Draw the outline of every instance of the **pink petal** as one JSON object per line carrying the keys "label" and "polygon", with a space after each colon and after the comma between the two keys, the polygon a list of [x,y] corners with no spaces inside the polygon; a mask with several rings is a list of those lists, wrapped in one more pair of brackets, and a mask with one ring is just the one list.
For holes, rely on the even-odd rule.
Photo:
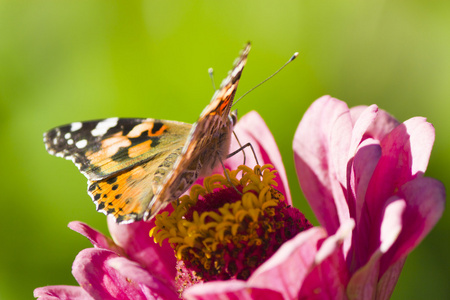
{"label": "pink petal", "polygon": [[357,149],[352,162],[349,177],[349,182],[348,186],[350,187],[349,196],[351,195],[353,199],[353,206],[351,210],[351,215],[359,225],[363,207],[365,202],[366,192],[374,171],[381,156],[381,148],[378,141],[369,138],[361,142]]}
{"label": "pink petal", "polygon": [[[383,254],[391,247],[398,237],[402,229],[401,216],[406,206],[404,201],[396,196],[392,196],[389,200],[384,212],[383,220],[380,227],[381,237],[380,236],[381,245],[364,265],[360,268],[361,261],[354,262],[352,267],[357,269],[354,275],[353,275],[347,288],[347,292],[350,299],[374,299],[378,292],[377,289],[377,283],[379,278],[380,260]],[[358,240],[355,240],[356,244],[354,246],[360,251],[361,245],[357,244]],[[392,286],[392,289],[395,285],[395,282]]]}
{"label": "pink petal", "polygon": [[347,286],[347,295],[349,299],[374,299],[376,294],[376,287],[378,279],[379,271],[379,261],[382,255],[382,254],[379,250],[374,253],[366,264],[355,272],[351,278],[349,283]]}
{"label": "pink petal", "polygon": [[[346,173],[347,203],[349,217],[352,217],[357,223],[359,220],[364,201],[365,190],[378,160],[378,159],[367,161],[367,158],[373,158],[366,155],[374,152],[372,151],[363,150],[364,155],[363,170],[367,170],[371,173],[369,175],[368,172],[357,173],[354,171],[359,171],[359,168],[355,168],[354,163],[358,164],[357,167],[360,166],[361,153],[358,153],[362,144],[366,146],[369,139],[362,141],[368,129],[372,124],[377,116],[378,108],[376,105],[372,105],[363,110],[353,126],[351,140],[349,151],[346,161],[346,165],[342,166]],[[350,236],[344,245],[344,253],[347,254],[351,247],[351,238]],[[365,176],[366,181],[362,181],[363,185],[360,185],[361,175]],[[345,207],[340,210],[344,212],[340,214],[344,216]],[[364,193],[358,193],[362,189]],[[354,157],[358,154],[358,158]]]}
{"label": "pink petal", "polygon": [[407,207],[407,202],[397,196],[392,196],[389,200],[385,209],[383,217],[380,228],[380,246],[379,248],[382,253],[386,253],[396,241],[403,227],[402,216],[405,211]]}
{"label": "pink petal", "polygon": [[346,288],[349,278],[345,260],[343,254],[342,249],[338,248],[335,252],[326,259],[325,259],[323,263],[313,268],[305,280],[301,290],[297,299],[321,299],[325,300],[327,299],[332,300],[347,299],[346,292]]}
{"label": "pink petal", "polygon": [[[376,293],[375,283],[379,276],[380,259],[396,241],[402,229],[402,224],[401,217],[406,208],[406,204],[404,200],[396,196],[392,196],[389,200],[385,209],[382,221],[380,227],[380,237],[372,237],[372,239],[376,239],[380,241],[380,246],[366,263],[366,257],[369,257],[370,254],[367,249],[366,239],[361,241],[362,237],[360,236],[360,240],[354,239],[355,258],[351,267],[358,270],[352,279],[352,282],[356,281],[356,287],[350,288],[356,296],[357,299],[361,294],[365,297]],[[366,286],[364,288],[359,286],[364,282]]]}
{"label": "pink petal", "polygon": [[[358,195],[357,204],[354,215],[352,214],[358,225],[361,212],[361,205],[365,200],[365,194],[371,177],[381,155],[381,148],[376,147],[381,139],[382,139],[400,124],[396,119],[383,110],[378,110],[374,118],[373,118],[376,106],[373,105],[369,107],[365,106],[358,106],[350,109],[351,114],[355,128],[354,131],[358,131],[359,134],[354,134],[352,144],[352,149],[356,144],[358,147],[355,156],[357,156],[359,160],[358,162],[352,162],[359,164],[354,169],[356,178],[354,178],[358,183],[358,187],[352,187],[352,190]],[[357,145],[358,140],[361,133],[366,140]],[[364,125],[358,130],[356,129],[360,123]],[[361,122],[362,118],[365,122]]]}
{"label": "pink petal", "polygon": [[[333,234],[339,227],[340,221],[348,218],[348,214],[346,200],[342,190],[341,183],[338,179],[344,175],[346,170],[346,161],[341,157],[347,158],[351,134],[351,121],[347,105],[343,102],[325,95],[313,103],[304,115],[296,131],[293,143],[295,163],[300,184],[304,194],[321,225],[325,227],[328,233]],[[339,174],[336,168],[340,168]]]}
{"label": "pink petal", "polygon": [[423,118],[412,118],[397,127],[381,141],[382,155],[376,168],[368,188],[366,201],[368,205],[368,211],[371,216],[370,219],[374,221],[377,220],[381,210],[384,206],[387,199],[394,194],[396,189],[406,182],[412,179],[421,172],[425,172],[434,140],[434,127]]}
{"label": "pink petal", "polygon": [[[272,164],[278,172],[276,180],[278,184],[277,189],[283,194],[290,205],[292,205],[292,201],[287,177],[282,158],[276,143],[272,134],[262,118],[256,111],[251,111],[242,117],[236,125],[234,130],[241,144],[251,143],[256,153],[258,160],[261,165],[266,164]],[[243,163],[243,154],[237,154],[226,160],[225,165],[229,168],[234,169]],[[257,164],[253,154],[249,148],[246,148],[246,165],[251,167]],[[233,136],[229,152],[231,152],[239,148],[239,145]]]}
{"label": "pink petal", "polygon": [[122,257],[112,258],[106,263],[111,267],[119,272],[123,276],[129,280],[137,282],[145,287],[152,295],[148,295],[148,299],[158,298],[156,297],[161,297],[161,299],[179,299],[177,292],[173,289],[172,289],[164,283],[160,281],[155,277],[151,276],[148,272],[136,263]]}
{"label": "pink petal", "polygon": [[111,238],[107,237],[101,233],[84,223],[78,221],[74,221],[69,223],[68,227],[73,230],[81,234],[89,239],[92,244],[96,247],[110,250],[120,255],[124,255],[123,249],[117,246]]}
{"label": "pink petal", "polygon": [[326,233],[323,228],[318,227],[314,227],[298,234],[297,236],[283,244],[277,252],[254,272],[248,280],[248,284],[253,287],[265,288],[268,287],[279,292],[283,295],[283,299],[296,299],[305,278],[313,266],[317,248],[318,242],[326,237]]}
{"label": "pink petal", "polygon": [[349,284],[348,293],[352,299],[371,298],[388,299],[392,293],[399,276],[407,254],[421,242],[441,217],[445,206],[445,190],[443,184],[432,178],[419,177],[403,185],[398,192],[398,196],[394,196],[389,199],[385,208],[380,228],[380,242],[379,246],[366,264],[353,275]]}
{"label": "pink petal", "polygon": [[[372,124],[367,130],[365,135],[376,140],[381,140],[388,134],[396,127],[400,124],[397,120],[385,111],[380,109],[377,114],[376,118]],[[354,124],[363,112],[363,111],[367,109],[367,106],[357,106],[351,108],[350,111],[352,118]]]}
{"label": "pink petal", "polygon": [[83,289],[95,299],[145,299],[145,296],[138,284],[124,277],[114,269],[107,265],[107,261],[113,258],[120,257],[112,251],[96,248],[89,248],[81,251],[74,260],[72,271],[73,275]]}
{"label": "pink petal", "polygon": [[[339,115],[335,114],[335,112],[331,112],[332,116],[328,115],[333,122],[329,130],[323,132],[324,135],[328,135],[328,139],[329,147],[328,156],[331,161],[330,169],[334,171],[339,182],[343,187],[346,187],[346,176],[347,164],[349,157],[348,157],[352,139],[353,129],[352,120],[347,106],[345,104],[345,110],[341,111]],[[329,112],[324,111],[324,115]],[[324,121],[322,118],[320,121]]]}
{"label": "pink petal", "polygon": [[359,225],[359,231],[360,245],[365,245],[366,249],[359,251],[365,255],[359,255],[359,264],[364,264],[367,260],[369,255],[379,247],[379,225],[381,221],[383,210],[389,197],[395,194],[398,188],[406,182],[410,181],[416,176],[421,176],[422,172],[426,167],[425,159],[428,160],[434,138],[434,130],[431,124],[427,123],[424,118],[413,118],[398,126],[381,141],[382,154],[376,167],[367,189],[365,200],[365,204],[361,216],[361,221]]}
{"label": "pink petal", "polygon": [[393,245],[382,258],[380,272],[381,276],[388,268],[407,255],[416,247],[431,230],[442,216],[445,206],[445,188],[441,182],[432,178],[423,177],[419,177],[402,186],[397,194],[406,201],[406,207],[404,212],[401,217],[402,226],[402,230],[400,234]]}
{"label": "pink petal", "polygon": [[379,280],[377,285],[377,281],[379,277],[379,264],[382,253],[378,250],[377,250],[366,265],[358,270],[352,277],[347,287],[347,294],[350,299],[365,299],[388,300],[391,296],[399,277],[405,261],[406,257],[400,260],[389,268]]}
{"label": "pink petal", "polygon": [[[176,260],[174,251],[170,246],[167,241],[164,241],[161,246],[155,242],[149,235],[150,229],[154,227],[155,218],[148,222],[142,221],[129,224],[117,224],[113,218],[108,218],[108,226],[111,234],[116,244],[123,248],[130,259],[131,259],[139,263],[149,271],[152,275],[156,276],[167,283],[169,285],[173,284],[173,280],[176,275],[176,268],[175,270]],[[172,206],[168,205],[163,211],[169,210],[173,210]]]}
{"label": "pink petal", "polygon": [[[353,275],[347,288],[347,292],[350,299],[373,299],[386,296],[391,294],[396,282],[383,282],[382,286],[384,286],[387,290],[380,291],[380,285],[376,285],[380,276],[380,260],[397,239],[402,229],[401,215],[406,210],[406,204],[403,200],[396,196],[392,196],[389,200],[385,209],[380,231],[381,235],[381,245],[370,258],[366,264],[360,268],[358,265],[354,265],[353,268],[358,268],[354,275]],[[389,277],[392,281],[397,279],[401,269],[396,273],[397,270],[392,269]]]}
{"label": "pink petal", "polygon": [[34,296],[40,300],[92,300],[93,298],[85,291],[81,287],[77,286],[45,286],[47,287],[36,288],[34,291]]}
{"label": "pink petal", "polygon": [[346,287],[349,280],[349,275],[345,258],[343,254],[342,247],[343,242],[350,236],[355,224],[353,220],[349,219],[339,228],[336,234],[327,238],[322,244],[316,255],[314,266],[303,283],[298,298],[303,299],[346,299]]}
{"label": "pink petal", "polygon": [[389,268],[383,275],[379,281],[377,287],[377,293],[376,300],[388,300],[391,296],[399,277],[407,257],[401,259],[391,266]]}
{"label": "pink petal", "polygon": [[426,122],[426,119],[421,117],[416,117],[408,120],[404,122],[405,127],[406,125],[407,132],[410,136],[409,142],[410,142],[411,155],[413,158],[411,168],[412,174],[414,175],[420,172],[424,173],[426,171],[430,157],[432,148],[435,140],[435,131],[434,126],[430,123]]}
{"label": "pink petal", "polygon": [[236,280],[228,280],[226,281],[218,281],[195,285],[186,290],[183,294],[183,298],[189,300],[260,300],[282,300],[284,299],[281,294],[271,289],[265,288],[256,288],[249,285],[244,281]]}
{"label": "pink petal", "polygon": [[357,149],[368,129],[373,123],[377,116],[378,112],[378,107],[375,105],[371,105],[364,110],[356,121],[353,126],[351,139],[351,143],[349,149],[349,157],[353,157],[356,153]]}

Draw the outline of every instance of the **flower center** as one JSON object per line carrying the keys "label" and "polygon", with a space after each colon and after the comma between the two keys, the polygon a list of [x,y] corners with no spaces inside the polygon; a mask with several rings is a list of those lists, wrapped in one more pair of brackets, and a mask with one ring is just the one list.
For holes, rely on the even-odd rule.
{"label": "flower center", "polygon": [[[181,291],[191,285],[202,281],[236,279],[247,279],[255,269],[271,256],[283,243],[302,231],[313,227],[300,211],[287,204],[282,194],[273,187],[278,185],[274,180],[276,172],[271,165],[257,166],[253,169],[243,165],[231,172],[227,170],[228,178],[217,174],[204,179],[204,186],[196,185],[191,188],[190,195],[181,197],[178,205],[174,205],[174,212],[170,214],[166,212],[156,216],[155,227],[149,232],[160,245],[166,238],[174,249],[178,262],[177,266],[178,274],[176,280]],[[237,174],[242,171],[242,177],[238,181]]]}

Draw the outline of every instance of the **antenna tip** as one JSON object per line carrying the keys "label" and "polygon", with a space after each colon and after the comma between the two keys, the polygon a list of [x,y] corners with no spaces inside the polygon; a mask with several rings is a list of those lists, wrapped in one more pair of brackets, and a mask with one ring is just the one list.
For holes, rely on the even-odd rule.
{"label": "antenna tip", "polygon": [[291,61],[295,59],[299,54],[299,52],[295,52],[292,57],[291,57],[289,61]]}
{"label": "antenna tip", "polygon": [[213,68],[209,68],[208,71],[209,74],[213,74]]}

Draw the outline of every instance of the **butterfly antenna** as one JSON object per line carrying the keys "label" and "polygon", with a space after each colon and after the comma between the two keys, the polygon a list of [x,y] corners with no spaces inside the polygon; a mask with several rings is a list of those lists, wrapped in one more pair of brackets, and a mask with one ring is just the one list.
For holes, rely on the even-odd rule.
{"label": "butterfly antenna", "polygon": [[209,68],[208,71],[209,75],[211,79],[212,85],[215,92],[216,90],[216,88],[214,78],[214,73],[213,68]]}
{"label": "butterfly antenna", "polygon": [[291,58],[282,66],[276,71],[271,75],[261,82],[246,92],[234,102],[232,106],[236,105],[238,101],[239,101],[245,96],[254,90],[267,81],[273,77],[283,69],[298,56],[299,52],[295,52]]}

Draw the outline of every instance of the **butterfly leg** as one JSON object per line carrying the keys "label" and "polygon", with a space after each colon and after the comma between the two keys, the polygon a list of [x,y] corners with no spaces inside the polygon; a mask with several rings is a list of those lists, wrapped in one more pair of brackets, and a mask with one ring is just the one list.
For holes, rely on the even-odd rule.
{"label": "butterfly leg", "polygon": [[251,143],[248,143],[242,146],[241,145],[238,139],[238,142],[240,146],[238,149],[229,154],[228,154],[227,158],[229,158],[235,155],[241,151],[244,153],[244,163],[242,164],[245,164],[246,156],[245,157],[245,152],[243,151],[246,147],[250,147],[254,156],[255,160],[258,166],[259,164],[259,163],[255,152],[253,147]]}
{"label": "butterfly leg", "polygon": [[[224,171],[224,174],[227,180],[235,190],[238,194],[243,195],[236,187],[232,182],[231,179],[230,179],[226,169],[222,160],[220,158],[220,162]],[[237,152],[239,151],[241,150],[237,150]]]}
{"label": "butterfly leg", "polygon": [[[234,130],[233,133],[233,134],[236,140],[239,145],[239,149],[242,149],[242,144],[241,144],[239,139],[238,138],[236,133],[235,132]],[[245,151],[242,151],[243,155],[243,165],[245,165],[246,161],[246,156]],[[228,156],[227,158],[230,157],[232,156]]]}

